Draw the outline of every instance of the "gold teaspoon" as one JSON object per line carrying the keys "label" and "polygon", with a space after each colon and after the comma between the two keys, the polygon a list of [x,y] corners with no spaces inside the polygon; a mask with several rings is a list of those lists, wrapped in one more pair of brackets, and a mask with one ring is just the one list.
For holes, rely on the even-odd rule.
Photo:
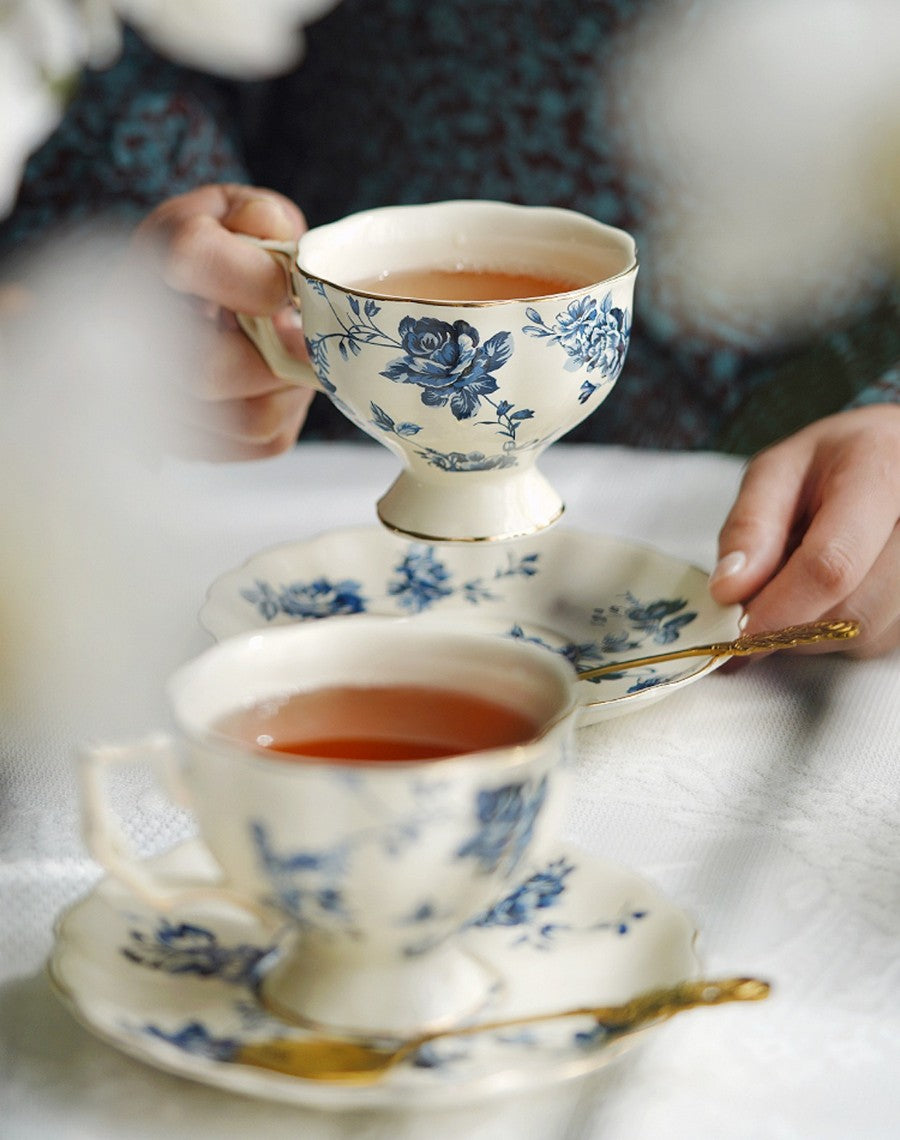
{"label": "gold teaspoon", "polygon": [[608,1034],[620,1037],[691,1008],[723,1004],[728,1002],[761,1000],[769,995],[770,984],[754,978],[732,978],[720,980],[695,980],[648,991],[623,1004],[605,1007],[586,1007],[461,1026],[422,1034],[405,1040],[379,1044],[360,1042],[338,1037],[313,1037],[305,1039],[279,1039],[247,1044],[240,1047],[234,1058],[236,1062],[299,1078],[352,1085],[374,1084],[401,1061],[423,1046],[440,1038],[477,1034],[577,1016],[592,1017]]}
{"label": "gold teaspoon", "polygon": [[770,652],[825,641],[850,639],[858,635],[860,628],[859,623],[851,620],[823,620],[786,627],[778,630],[741,635],[730,641],[709,643],[705,645],[674,649],[668,652],[617,662],[610,662],[578,673],[579,680],[589,680],[608,674],[693,656],[713,657],[730,656],[744,656],[761,652]]}

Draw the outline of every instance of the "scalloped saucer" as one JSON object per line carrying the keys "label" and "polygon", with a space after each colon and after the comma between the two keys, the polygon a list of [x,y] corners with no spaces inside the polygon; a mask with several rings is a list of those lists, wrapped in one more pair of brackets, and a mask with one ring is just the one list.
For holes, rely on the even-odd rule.
{"label": "scalloped saucer", "polygon": [[[201,624],[217,639],[265,626],[361,613],[420,618],[448,618],[508,636],[528,638],[563,654],[578,668],[663,651],[680,643],[695,644],[731,639],[741,631],[741,606],[720,607],[709,596],[705,571],[650,547],[619,539],[559,527],[536,536],[494,545],[413,543],[380,526],[332,530],[309,540],[284,544],[261,552],[213,582],[200,613]],[[704,676],[724,660],[702,656],[582,682],[582,726],[638,708]]]}
{"label": "scalloped saucer", "polygon": [[[55,988],[81,1022],[112,1045],[151,1065],[207,1084],[265,1099],[333,1109],[399,1105],[454,1105],[578,1076],[606,1064],[650,1028],[610,1043],[590,1019],[570,1019],[470,1037],[443,1038],[424,1047],[372,1086],[329,1085],[251,1067],[234,1060],[241,1046],[275,1038],[303,1038],[310,1032],[284,1022],[260,1006],[256,998],[260,962],[271,949],[271,931],[249,916],[214,903],[200,904],[188,915],[161,918],[113,879],[106,879],[61,918],[48,969]],[[462,935],[468,949],[494,968],[500,979],[483,1019],[626,1001],[637,992],[698,976],[694,928],[688,917],[639,876],[561,844],[535,862],[508,897],[475,920]],[[175,878],[214,872],[204,848],[192,840],[155,859],[160,871]]]}

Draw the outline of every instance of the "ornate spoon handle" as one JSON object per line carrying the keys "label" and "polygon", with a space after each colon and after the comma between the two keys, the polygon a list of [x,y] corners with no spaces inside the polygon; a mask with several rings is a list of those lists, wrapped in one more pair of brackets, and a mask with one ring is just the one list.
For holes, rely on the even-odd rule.
{"label": "ornate spoon handle", "polygon": [[577,1016],[590,1017],[612,1037],[620,1037],[689,1009],[732,1002],[757,1001],[768,996],[770,988],[767,982],[754,978],[741,977],[715,980],[694,979],[645,992],[620,1005],[600,1007],[584,1007],[461,1026],[419,1035],[403,1041],[368,1042],[336,1037],[315,1036],[297,1039],[288,1038],[248,1043],[241,1046],[233,1059],[239,1063],[304,1079],[353,1085],[372,1084],[421,1047],[442,1037],[472,1035]]}
{"label": "ornate spoon handle", "polygon": [[778,630],[743,635],[729,641],[709,643],[705,645],[674,649],[667,652],[616,662],[610,662],[578,673],[579,679],[589,680],[607,674],[694,656],[712,657],[729,656],[744,656],[761,652],[768,652],[832,640],[846,640],[857,636],[860,628],[858,622],[847,620],[824,620],[791,626]]}

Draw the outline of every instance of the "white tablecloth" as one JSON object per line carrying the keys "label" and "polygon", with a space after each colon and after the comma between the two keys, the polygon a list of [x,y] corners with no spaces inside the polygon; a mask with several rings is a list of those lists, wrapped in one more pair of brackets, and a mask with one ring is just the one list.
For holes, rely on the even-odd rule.
{"label": "white tablecloth", "polygon": [[[751,974],[771,979],[775,993],[764,1003],[692,1012],[656,1029],[618,1063],[585,1081],[475,1108],[427,1113],[326,1114],[243,1098],[171,1077],[119,1054],[78,1026],[50,991],[41,967],[51,946],[53,918],[99,877],[79,838],[71,723],[46,699],[40,717],[14,718],[0,729],[0,1132],[3,1138],[218,1140],[248,1135],[284,1138],[534,1137],[538,1140],[652,1140],[707,1136],[722,1140],[873,1140],[900,1135],[900,803],[900,658],[875,661],[783,656],[713,675],[635,714],[582,729],[576,783],[567,826],[570,838],[592,853],[630,866],[650,878],[695,919],[708,974]],[[179,659],[208,644],[195,616],[210,581],[262,548],[338,526],[374,522],[373,500],[394,475],[394,459],[376,446],[303,445],[276,461],[236,466],[169,465],[162,478],[182,512],[171,594],[172,655]],[[717,528],[738,484],[739,463],[714,455],[671,455],[557,446],[541,464],[569,504],[563,525],[644,540],[673,555],[711,567]],[[133,566],[135,606],[156,588]]]}

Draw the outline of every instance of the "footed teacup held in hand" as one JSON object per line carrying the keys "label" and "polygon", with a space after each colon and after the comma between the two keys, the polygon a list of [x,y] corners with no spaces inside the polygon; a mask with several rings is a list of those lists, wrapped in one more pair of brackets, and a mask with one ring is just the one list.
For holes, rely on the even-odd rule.
{"label": "footed teacup held in hand", "polygon": [[[83,765],[85,830],[93,855],[138,896],[160,911],[182,910],[211,899],[250,910],[279,930],[276,949],[261,976],[261,1002],[286,1019],[355,1034],[405,1034],[448,1027],[478,1014],[499,980],[456,943],[465,924],[502,897],[525,862],[556,832],[565,773],[577,718],[574,671],[562,658],[539,647],[490,635],[435,627],[425,637],[417,623],[359,616],[306,626],[290,626],[243,635],[219,643],[175,673],[167,689],[178,740],[163,736],[138,745],[86,749]],[[106,784],[110,768],[151,759],[172,796],[189,808],[222,876],[219,884],[164,881],[128,848]]]}
{"label": "footed teacup held in hand", "polygon": [[419,206],[394,206],[364,212],[306,232],[297,243],[259,243],[285,265],[293,303],[301,313],[311,367],[287,353],[270,319],[240,314],[237,319],[279,377],[323,391],[352,422],[394,452],[404,464],[400,475],[378,502],[378,516],[389,529],[418,538],[479,541],[531,534],[554,522],[564,510],[561,498],[535,466],[540,454],[554,441],[584,419],[606,398],[622,370],[630,337],[637,261],[634,240],[625,232],[572,211],[485,201],[453,201]]}

